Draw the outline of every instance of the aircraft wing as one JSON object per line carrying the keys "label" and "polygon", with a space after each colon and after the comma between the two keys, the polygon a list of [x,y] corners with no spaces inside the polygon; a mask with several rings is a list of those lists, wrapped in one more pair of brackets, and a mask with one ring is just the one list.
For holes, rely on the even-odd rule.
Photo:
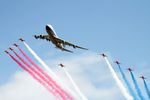
{"label": "aircraft wing", "polygon": [[33,36],[37,39],[46,39],[47,41],[51,41],[48,35],[35,35]]}
{"label": "aircraft wing", "polygon": [[62,40],[58,38],[55,39],[58,41],[58,42],[63,44],[64,45],[72,46],[74,48],[78,48],[86,50],[89,50],[86,48],[84,48],[77,45],[75,45],[69,42]]}

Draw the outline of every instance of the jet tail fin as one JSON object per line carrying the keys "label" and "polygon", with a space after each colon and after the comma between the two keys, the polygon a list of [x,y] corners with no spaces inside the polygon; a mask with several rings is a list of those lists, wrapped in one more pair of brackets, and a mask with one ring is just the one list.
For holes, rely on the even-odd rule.
{"label": "jet tail fin", "polygon": [[73,51],[63,48],[61,48],[62,51],[66,51],[72,53],[73,53]]}

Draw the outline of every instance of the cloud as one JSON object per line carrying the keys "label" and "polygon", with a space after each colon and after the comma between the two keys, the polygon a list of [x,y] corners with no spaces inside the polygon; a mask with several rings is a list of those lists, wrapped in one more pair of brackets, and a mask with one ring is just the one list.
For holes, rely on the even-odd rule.
{"label": "cloud", "polygon": [[[65,67],[68,72],[69,72],[79,88],[83,93],[90,100],[110,100],[110,98],[113,100],[125,100],[125,99],[120,92],[120,91],[112,78],[112,77],[104,61],[99,56],[94,53],[90,52],[86,52],[86,53],[64,57],[59,57],[61,58],[51,60],[51,59],[46,60],[47,63],[60,78],[61,78],[64,83],[68,85],[70,89],[74,90],[68,79],[63,71],[59,66],[58,68],[58,64],[61,63],[65,64],[66,67]],[[0,98],[3,100],[34,100],[32,99],[39,100],[55,100],[55,99],[52,94],[51,94],[43,87],[30,76],[26,72],[22,71],[24,72],[16,72],[12,77],[9,82],[1,86],[0,87]]]}
{"label": "cloud", "polygon": [[54,100],[54,97],[43,87],[37,82],[36,81],[32,79],[33,78],[29,76],[28,73],[27,73],[23,71],[24,72],[16,72],[8,83],[0,87],[0,96],[1,100],[50,100],[50,99]]}

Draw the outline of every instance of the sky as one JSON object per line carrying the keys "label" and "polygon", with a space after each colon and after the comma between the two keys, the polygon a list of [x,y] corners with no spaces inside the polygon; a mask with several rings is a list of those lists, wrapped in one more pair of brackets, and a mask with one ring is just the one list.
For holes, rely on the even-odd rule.
{"label": "sky", "polygon": [[[149,79],[150,75],[150,70],[149,66],[150,58],[149,54],[150,48],[148,44],[150,41],[149,36],[150,38],[150,19],[149,21],[150,15],[150,1],[148,0],[140,1],[142,0],[93,0],[89,1],[85,0],[78,0],[74,1],[66,0],[62,1],[54,0],[15,0],[11,1],[5,0],[1,0],[0,4],[0,45],[0,97],[5,99],[2,100],[10,100],[7,95],[11,95],[9,89],[16,89],[15,93],[22,90],[23,85],[26,89],[28,91],[34,90],[36,87],[40,87],[39,92],[35,91],[35,99],[39,93],[46,93],[45,95],[38,98],[51,97],[48,93],[37,84],[32,78],[28,80],[22,77],[26,76],[30,78],[24,71],[19,68],[17,64],[10,59],[3,51],[10,47],[14,42],[19,43],[18,38],[23,37],[26,41],[49,66],[53,66],[54,71],[57,71],[57,63],[63,62],[69,65],[68,71],[73,75],[78,85],[82,90],[85,95],[92,100],[96,100],[100,98],[105,98],[102,100],[109,100],[108,96],[114,98],[113,100],[122,100],[124,99],[112,78],[111,74],[106,75],[109,71],[104,62],[99,56],[98,54],[105,52],[109,55],[109,58],[114,68],[118,72],[117,66],[112,62],[116,59],[121,61],[122,67],[127,75],[130,77],[128,72],[125,69],[129,67],[133,68],[136,77],[143,91],[144,91],[142,82],[138,77],[141,75],[145,75],[147,78],[148,86],[150,83]],[[33,39],[33,35],[37,34],[47,34],[45,30],[45,24],[51,24],[59,37],[78,45],[89,48],[90,50],[86,52],[82,50],[74,50],[74,54],[63,52],[55,48],[52,44],[45,41]],[[21,98],[26,97],[31,98],[30,94],[23,93]],[[24,83],[36,83],[35,87],[33,87],[34,84],[29,85]],[[90,87],[94,92],[90,92],[86,87]],[[96,60],[89,61],[88,57]],[[84,84],[85,84],[83,80],[88,83],[85,87]],[[61,74],[63,72],[60,71],[55,73]],[[24,46],[20,44],[21,47],[25,50]],[[14,100],[21,100],[19,99],[14,97]],[[71,57],[72,63],[68,64],[70,61]],[[82,79],[78,79],[79,74]],[[110,95],[109,91],[114,92]],[[81,59],[82,63],[78,60],[76,59]],[[63,74],[64,80],[66,80],[64,75]],[[1,94],[6,94],[2,97]],[[74,71],[76,67],[76,73]],[[103,95],[100,93],[104,93]],[[46,98],[43,100],[47,100]]]}

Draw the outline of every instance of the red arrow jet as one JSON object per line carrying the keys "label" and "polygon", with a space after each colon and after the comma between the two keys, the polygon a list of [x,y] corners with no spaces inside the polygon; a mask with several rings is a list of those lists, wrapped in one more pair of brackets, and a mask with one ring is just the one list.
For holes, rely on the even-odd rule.
{"label": "red arrow jet", "polygon": [[64,67],[65,67],[65,64],[64,66],[61,62],[59,65],[59,66]]}
{"label": "red arrow jet", "polygon": [[144,80],[147,79],[143,76],[139,77]]}
{"label": "red arrow jet", "polygon": [[120,62],[116,60],[114,63],[116,63],[118,65],[122,64]]}
{"label": "red arrow jet", "polygon": [[10,47],[9,49],[12,51],[14,50]]}
{"label": "red arrow jet", "polygon": [[99,55],[102,55],[100,56],[107,57],[104,53]]}
{"label": "red arrow jet", "polygon": [[4,52],[8,54],[9,53],[6,49]]}
{"label": "red arrow jet", "polygon": [[126,69],[129,70],[130,72],[134,71],[130,68]]}
{"label": "red arrow jet", "polygon": [[16,43],[12,44],[16,47],[20,46],[16,44]]}
{"label": "red arrow jet", "polygon": [[23,38],[18,39],[22,42],[25,41]]}

